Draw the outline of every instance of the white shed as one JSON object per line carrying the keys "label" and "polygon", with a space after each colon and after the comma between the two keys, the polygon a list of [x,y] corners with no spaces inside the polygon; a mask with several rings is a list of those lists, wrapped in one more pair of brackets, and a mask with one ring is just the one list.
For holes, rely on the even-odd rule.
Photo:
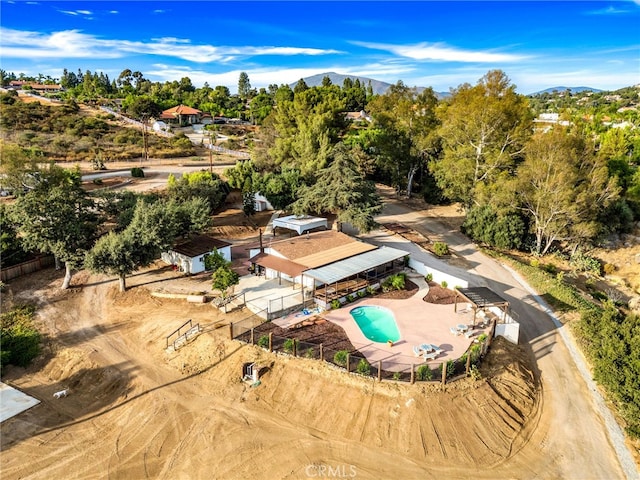
{"label": "white shed", "polygon": [[198,235],[180,242],[167,252],[163,252],[161,256],[162,260],[167,263],[173,265],[182,272],[189,274],[195,274],[205,271],[204,257],[216,250],[228,261],[232,261],[231,252],[231,244],[225,241],[221,240],[205,235]]}

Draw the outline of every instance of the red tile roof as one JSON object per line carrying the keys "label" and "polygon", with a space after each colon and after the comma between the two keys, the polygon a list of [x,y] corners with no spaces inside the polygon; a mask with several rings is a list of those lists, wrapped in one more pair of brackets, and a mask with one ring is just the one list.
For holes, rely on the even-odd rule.
{"label": "red tile roof", "polygon": [[166,110],[162,111],[162,116],[166,118],[165,116],[169,116],[170,115],[174,117],[180,115],[197,115],[202,113],[201,111],[191,107],[183,105],[179,105]]}

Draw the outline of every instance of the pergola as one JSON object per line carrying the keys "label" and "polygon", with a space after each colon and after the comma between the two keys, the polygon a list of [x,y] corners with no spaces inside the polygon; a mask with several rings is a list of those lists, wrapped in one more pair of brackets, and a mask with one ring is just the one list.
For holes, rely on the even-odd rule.
{"label": "pergola", "polygon": [[470,287],[468,288],[460,288],[456,289],[456,293],[454,305],[454,311],[457,311],[458,297],[461,297],[470,303],[474,311],[473,320],[473,325],[475,326],[476,315],[478,310],[485,310],[491,307],[497,307],[502,311],[501,320],[504,321],[509,307],[509,302],[504,299],[493,291],[486,287]]}

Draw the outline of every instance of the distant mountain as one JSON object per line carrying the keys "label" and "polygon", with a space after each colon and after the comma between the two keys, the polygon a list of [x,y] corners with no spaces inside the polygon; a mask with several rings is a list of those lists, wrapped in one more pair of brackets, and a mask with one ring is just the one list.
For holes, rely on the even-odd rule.
{"label": "distant mountain", "polygon": [[[334,72],[327,72],[303,78],[304,82],[310,87],[320,86],[324,77],[328,77],[334,85],[342,86],[345,79],[350,77],[354,82],[357,78],[365,87],[371,82],[373,93],[381,95],[385,93],[392,84],[385,82],[361,76],[339,74]],[[435,92],[438,98],[442,98],[451,95],[447,92]],[[426,87],[416,87],[418,92],[422,92]],[[299,81],[297,81],[289,85],[293,89]]]}
{"label": "distant mountain", "polygon": [[573,93],[580,93],[584,91],[591,91],[595,93],[601,92],[602,90],[591,87],[580,86],[578,87],[572,87],[559,86],[555,87],[548,88],[534,93],[529,94],[529,96],[533,96],[546,93],[560,92],[564,92],[569,90]]}

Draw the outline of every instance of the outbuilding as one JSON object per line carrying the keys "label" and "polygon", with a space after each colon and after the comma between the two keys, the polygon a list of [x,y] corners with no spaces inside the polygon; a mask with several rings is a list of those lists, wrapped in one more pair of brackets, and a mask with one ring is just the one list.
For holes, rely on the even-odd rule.
{"label": "outbuilding", "polygon": [[163,261],[173,266],[182,272],[189,274],[195,274],[205,271],[205,256],[211,254],[215,251],[219,253],[228,261],[232,261],[231,252],[231,244],[225,241],[206,235],[197,235],[189,238],[178,243],[170,250],[162,253],[161,257]]}

